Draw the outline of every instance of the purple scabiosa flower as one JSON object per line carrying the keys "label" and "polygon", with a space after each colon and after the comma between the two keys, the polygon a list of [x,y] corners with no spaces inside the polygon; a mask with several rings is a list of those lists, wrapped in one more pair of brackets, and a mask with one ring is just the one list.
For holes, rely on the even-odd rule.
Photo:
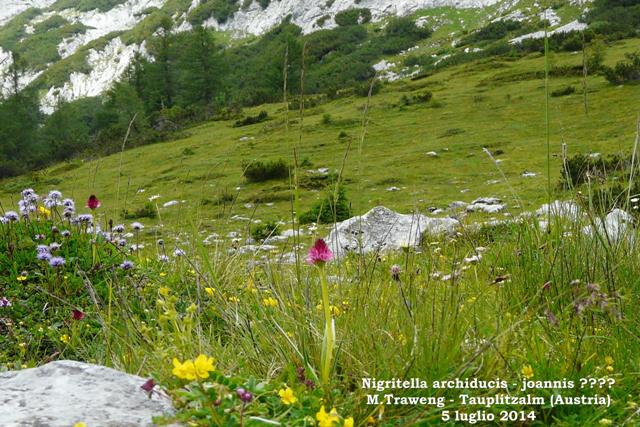
{"label": "purple scabiosa flower", "polygon": [[158,261],[164,263],[169,262],[169,257],[166,255],[161,255],[158,257]]}
{"label": "purple scabiosa flower", "polygon": [[125,247],[127,245],[127,241],[124,239],[120,239],[117,243],[117,245],[121,247]]}
{"label": "purple scabiosa flower", "polygon": [[71,199],[67,199],[69,198],[62,200],[62,205],[66,208],[75,209],[75,202]]}
{"label": "purple scabiosa flower", "polygon": [[63,212],[63,216],[67,219],[71,219],[75,213],[75,212],[73,209],[69,208],[65,208]]}
{"label": "purple scabiosa flower", "polygon": [[59,229],[55,226],[52,226],[51,231],[53,235],[54,233],[54,235],[59,233]]}
{"label": "purple scabiosa flower", "polygon": [[143,228],[144,230],[144,225],[142,223],[138,222],[135,222],[131,224],[131,228],[136,231],[141,231]]}
{"label": "purple scabiosa flower", "polygon": [[15,211],[7,211],[4,216],[7,219],[11,222],[15,222],[19,220],[20,217],[19,216]]}
{"label": "purple scabiosa flower", "polygon": [[36,258],[40,261],[49,261],[52,257],[52,255],[48,252],[38,252],[36,256]]}
{"label": "purple scabiosa flower", "polygon": [[9,219],[4,216],[0,216],[0,224],[7,224],[11,221]]}
{"label": "purple scabiosa flower", "polygon": [[40,241],[45,240],[45,235],[43,234],[37,234],[34,236],[35,240],[36,240]]}
{"label": "purple scabiosa flower", "polygon": [[310,248],[306,261],[309,264],[320,266],[323,266],[327,262],[333,260],[333,254],[323,239],[318,239],[315,243],[313,247]]}
{"label": "purple scabiosa flower", "polygon": [[36,249],[38,253],[45,252],[50,252],[50,247],[47,245],[41,245],[43,244],[36,246]]}
{"label": "purple scabiosa flower", "polygon": [[61,232],[61,236],[67,238],[71,236],[71,232],[68,230],[64,230]]}
{"label": "purple scabiosa flower", "polygon": [[52,200],[58,201],[62,199],[62,194],[60,191],[56,190],[49,191],[48,198]]}
{"label": "purple scabiosa flower", "polygon": [[64,266],[66,262],[64,258],[60,257],[51,257],[49,260],[49,265],[54,268],[58,268]]}
{"label": "purple scabiosa flower", "polygon": [[10,301],[5,297],[0,297],[0,307],[9,307],[12,305]]}
{"label": "purple scabiosa flower", "polygon": [[158,241],[157,239],[157,245],[161,247],[165,247],[164,246],[165,243],[163,239],[159,239]]}
{"label": "purple scabiosa flower", "polygon": [[43,204],[45,208],[51,209],[57,206],[58,206],[59,202],[56,200],[50,198],[47,198],[43,199]]}
{"label": "purple scabiosa flower", "polygon": [[93,222],[93,215],[89,214],[82,214],[78,216],[78,220],[80,223],[87,224],[92,224]]}
{"label": "purple scabiosa flower", "polygon": [[54,242],[50,244],[49,247],[50,252],[54,252],[60,249],[61,246],[62,245],[56,242]]}
{"label": "purple scabiosa flower", "polygon": [[173,252],[173,256],[176,257],[181,257],[186,255],[185,251],[179,248],[176,248]]}
{"label": "purple scabiosa flower", "polygon": [[120,268],[124,270],[130,270],[134,268],[134,264],[132,261],[126,260],[120,264]]}
{"label": "purple scabiosa flower", "polygon": [[123,224],[119,224],[119,225],[114,226],[112,231],[115,233],[123,233],[125,230],[125,226]]}
{"label": "purple scabiosa flower", "polygon": [[29,201],[24,200],[20,200],[18,203],[19,210],[21,215],[26,216],[36,211],[36,205],[33,203]]}

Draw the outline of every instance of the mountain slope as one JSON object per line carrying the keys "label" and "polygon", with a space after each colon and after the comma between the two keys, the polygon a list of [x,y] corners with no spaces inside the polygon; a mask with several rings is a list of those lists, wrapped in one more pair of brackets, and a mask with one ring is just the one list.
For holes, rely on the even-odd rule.
{"label": "mountain slope", "polygon": [[[447,55],[443,50],[450,49],[463,34],[472,31],[489,22],[499,19],[536,20],[542,17],[549,20],[553,27],[559,27],[576,19],[581,14],[582,6],[570,2],[558,4],[557,10],[544,11],[539,4],[526,0],[401,0],[339,0],[323,2],[309,2],[300,0],[262,1],[209,0],[202,3],[186,0],[42,0],[20,3],[9,0],[0,0],[0,74],[6,74],[12,63],[10,51],[17,51],[26,61],[26,70],[20,81],[21,88],[30,85],[40,90],[43,111],[51,113],[59,102],[99,95],[121,76],[136,53],[147,55],[146,42],[156,31],[165,15],[171,18],[174,32],[188,31],[197,23],[222,32],[221,38],[232,44],[242,43],[243,38],[262,34],[288,18],[306,33],[337,26],[335,20],[340,13],[353,8],[368,9],[374,26],[384,25],[385,17],[396,15],[412,15],[423,25],[436,29],[435,37],[423,46],[415,46],[424,53]],[[1,92],[7,94],[11,85],[9,80],[4,78]],[[388,75],[396,77],[403,74],[399,69]],[[219,4],[231,5],[226,9],[219,9]],[[404,73],[406,75],[418,71],[414,69]],[[384,71],[388,71],[389,66],[382,65]]]}

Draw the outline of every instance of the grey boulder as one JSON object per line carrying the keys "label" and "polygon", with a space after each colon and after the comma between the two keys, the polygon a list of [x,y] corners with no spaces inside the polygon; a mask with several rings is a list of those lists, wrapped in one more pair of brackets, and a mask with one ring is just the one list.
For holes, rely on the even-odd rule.
{"label": "grey boulder", "polygon": [[75,423],[83,422],[90,427],[138,427],[153,426],[152,417],[172,413],[173,408],[169,399],[154,391],[151,398],[140,386],[145,383],[146,379],[101,366],[73,361],[57,361],[35,368],[0,373],[0,427],[72,427]]}
{"label": "grey boulder", "polygon": [[452,218],[432,218],[419,214],[401,214],[379,205],[362,216],[357,216],[336,224],[332,228],[330,235],[325,239],[328,245],[337,257],[343,256],[347,252],[359,252],[366,253],[375,251],[380,252],[408,247],[417,247],[420,243],[423,234],[435,235],[452,233],[460,223]]}

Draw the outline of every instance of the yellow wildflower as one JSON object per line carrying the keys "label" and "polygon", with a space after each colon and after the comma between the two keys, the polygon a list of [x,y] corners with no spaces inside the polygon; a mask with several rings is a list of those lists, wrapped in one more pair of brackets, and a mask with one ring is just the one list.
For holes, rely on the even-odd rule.
{"label": "yellow wildflower", "polygon": [[200,354],[193,363],[194,369],[195,374],[197,378],[204,379],[209,378],[209,372],[215,371],[214,359],[203,354]]}
{"label": "yellow wildflower", "polygon": [[529,379],[533,377],[534,376],[534,372],[531,366],[530,365],[526,365],[522,368],[521,372],[523,376],[527,379]]}
{"label": "yellow wildflower", "polygon": [[268,298],[263,299],[263,304],[267,307],[276,307],[278,306],[278,302],[276,299],[272,297],[268,297]]}
{"label": "yellow wildflower", "polygon": [[288,405],[294,404],[298,400],[295,396],[293,391],[290,387],[286,387],[288,388],[278,390],[278,393],[280,397],[283,404]]}
{"label": "yellow wildflower", "polygon": [[160,277],[164,277],[168,274],[165,272],[160,272],[159,275]]}
{"label": "yellow wildflower", "polygon": [[606,368],[607,372],[612,373],[614,371],[614,367],[610,365],[606,366]]}
{"label": "yellow wildflower", "polygon": [[612,420],[605,418],[604,418],[599,421],[599,423],[600,425],[605,426],[609,426],[613,424]]}
{"label": "yellow wildflower", "polygon": [[39,212],[43,215],[48,218],[51,214],[51,211],[48,209],[42,206],[39,206],[38,209]]}
{"label": "yellow wildflower", "polygon": [[343,426],[344,427],[352,427],[354,426],[354,422],[353,417],[348,417],[350,418],[345,419]]}
{"label": "yellow wildflower", "polygon": [[336,408],[332,408],[329,414],[326,411],[323,404],[320,409],[316,415],[316,419],[319,427],[333,427],[339,421],[339,417]]}
{"label": "yellow wildflower", "polygon": [[181,379],[192,380],[196,379],[195,367],[193,361],[187,360],[182,364],[177,358],[173,358],[173,365],[174,367],[172,371],[173,375]]}
{"label": "yellow wildflower", "polygon": [[170,289],[166,287],[161,287],[159,290],[160,295],[165,297],[169,295],[170,293]]}
{"label": "yellow wildflower", "polygon": [[238,303],[239,303],[240,300],[236,296],[232,296],[228,298],[229,302]]}
{"label": "yellow wildflower", "polygon": [[610,356],[606,356],[604,360],[607,365],[613,365],[614,363],[614,359]]}
{"label": "yellow wildflower", "polygon": [[73,427],[87,427],[87,424],[83,422],[77,422],[79,423],[75,423]]}
{"label": "yellow wildflower", "polygon": [[205,291],[209,296],[213,296],[214,294],[214,288],[208,287],[207,288],[206,286]]}
{"label": "yellow wildflower", "polygon": [[27,280],[27,276],[25,275],[21,275],[17,277],[17,281],[22,282]]}
{"label": "yellow wildflower", "polygon": [[68,344],[70,340],[70,339],[69,335],[65,334],[64,334],[60,337],[60,341],[65,344]]}

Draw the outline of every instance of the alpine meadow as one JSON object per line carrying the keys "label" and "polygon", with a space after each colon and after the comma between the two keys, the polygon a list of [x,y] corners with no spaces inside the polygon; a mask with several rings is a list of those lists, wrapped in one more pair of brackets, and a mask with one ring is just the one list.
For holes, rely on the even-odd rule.
{"label": "alpine meadow", "polygon": [[640,426],[640,0],[0,0],[0,427],[259,426],[379,427],[403,426]]}

